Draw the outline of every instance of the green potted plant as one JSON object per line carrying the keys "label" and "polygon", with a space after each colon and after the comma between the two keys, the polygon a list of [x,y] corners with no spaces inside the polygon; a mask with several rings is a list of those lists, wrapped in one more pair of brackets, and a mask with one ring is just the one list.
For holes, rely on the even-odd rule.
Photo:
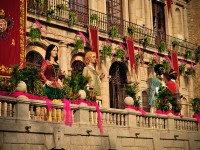
{"label": "green potted plant", "polygon": [[125,55],[125,51],[124,50],[120,48],[116,48],[116,57],[120,59],[122,60],[120,61],[125,61],[126,57]]}
{"label": "green potted plant", "polygon": [[191,59],[192,57],[192,53],[190,49],[187,49],[185,52],[185,58],[187,59]]}
{"label": "green potted plant", "polygon": [[47,20],[50,21],[52,20],[52,17],[55,12],[56,11],[52,8],[51,8],[47,10]]}
{"label": "green potted plant", "polygon": [[117,37],[118,31],[117,27],[114,25],[110,27],[110,29],[109,33],[110,37],[115,38],[113,37]]}
{"label": "green potted plant", "polygon": [[199,62],[200,62],[200,53],[196,55],[196,61]]}
{"label": "green potted plant", "polygon": [[186,65],[185,64],[181,64],[179,67],[179,70],[180,74],[184,76],[186,72]]}
{"label": "green potted plant", "polygon": [[156,109],[159,110],[166,112],[172,109],[172,104],[169,102],[175,101],[175,100],[172,93],[167,88],[160,86],[159,91],[155,104]]}
{"label": "green potted plant", "polygon": [[104,60],[107,56],[110,57],[112,56],[112,49],[111,45],[105,44],[103,47],[102,52],[102,56]]}
{"label": "green potted plant", "polygon": [[69,14],[69,25],[74,25],[76,23],[77,19],[76,13],[72,11],[70,11]]}
{"label": "green potted plant", "polygon": [[80,95],[78,94],[79,90],[85,90],[86,92],[87,88],[87,85],[89,78],[83,76],[81,72],[76,75],[71,77],[66,77],[63,82],[64,84],[62,85],[64,85],[62,89],[62,91],[63,97],[64,97],[70,100],[74,100],[79,99]]}
{"label": "green potted plant", "polygon": [[162,62],[165,72],[169,72],[171,69],[170,62],[165,60]]}
{"label": "green potted plant", "polygon": [[150,37],[149,36],[145,36],[144,38],[143,45],[144,49],[145,48],[150,45]]}
{"label": "green potted plant", "polygon": [[58,11],[61,10],[66,10],[66,5],[64,4],[58,4],[57,3],[56,8]]}
{"label": "green potted plant", "polygon": [[74,43],[74,47],[77,53],[78,52],[80,51],[78,50],[82,50],[84,47],[84,40],[83,42],[82,38],[76,38]]}
{"label": "green potted plant", "polygon": [[194,114],[196,114],[200,115],[200,98],[194,98],[190,100],[190,103],[192,107],[192,109],[194,112]]}
{"label": "green potted plant", "polygon": [[130,85],[127,85],[125,89],[126,92],[128,96],[129,96],[133,99],[134,103],[134,105],[137,109],[140,105],[139,99],[140,100],[141,99],[136,97],[136,96],[139,91],[138,84],[139,86],[139,82],[135,82]]}
{"label": "green potted plant", "polygon": [[91,14],[90,17],[90,24],[95,25],[97,24],[98,20],[98,15],[96,14]]}
{"label": "green potted plant", "polygon": [[36,5],[37,4],[42,7],[44,6],[44,0],[34,0],[34,4]]}
{"label": "green potted plant", "polygon": [[13,67],[13,70],[11,74],[11,80],[14,85],[17,86],[17,85],[20,81],[24,81],[26,83],[27,87],[27,92],[31,94],[42,96],[43,94],[43,88],[41,83],[39,79],[38,73],[40,72],[40,69],[35,67],[27,66],[25,68],[21,69],[19,69],[19,65]]}
{"label": "green potted plant", "polygon": [[188,75],[191,75],[193,79],[194,78],[196,77],[196,72],[194,68],[188,68],[187,71]]}
{"label": "green potted plant", "polygon": [[41,31],[37,28],[33,28],[33,26],[30,30],[29,35],[32,43],[33,41],[33,44],[36,40],[37,41],[41,39]]}
{"label": "green potted plant", "polygon": [[130,37],[133,37],[134,33],[135,33],[136,29],[134,26],[130,26],[127,28],[127,32]]}
{"label": "green potted plant", "polygon": [[152,68],[154,68],[156,64],[156,60],[154,59],[152,59],[151,64]]}
{"label": "green potted plant", "polygon": [[135,57],[136,62],[136,66],[138,66],[140,62],[140,58],[139,54],[136,54]]}
{"label": "green potted plant", "polygon": [[159,49],[161,52],[165,52],[166,50],[166,44],[163,40],[160,44]]}
{"label": "green potted plant", "polygon": [[179,42],[175,40],[173,41],[172,42],[172,47],[175,48],[178,46],[179,46]]}

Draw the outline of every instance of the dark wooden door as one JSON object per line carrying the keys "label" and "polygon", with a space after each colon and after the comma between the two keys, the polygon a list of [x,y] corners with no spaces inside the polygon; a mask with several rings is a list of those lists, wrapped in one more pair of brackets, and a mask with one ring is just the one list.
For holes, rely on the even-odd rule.
{"label": "dark wooden door", "polygon": [[109,73],[111,77],[110,80],[109,84],[110,96],[110,106],[111,108],[115,108],[124,109],[125,106],[124,99],[126,96],[125,87],[127,83],[127,80],[125,68],[123,63],[119,62],[114,62],[111,67]]}
{"label": "dark wooden door", "polygon": [[76,12],[77,18],[77,22],[85,24],[88,24],[89,20],[89,13],[88,4],[88,0],[70,0],[69,2],[70,10]]}
{"label": "dark wooden door", "polygon": [[123,30],[124,28],[122,20],[122,0],[106,0],[106,7],[108,23],[108,27],[112,26],[113,25],[117,26],[118,30],[119,33],[123,34]]}
{"label": "dark wooden door", "polygon": [[165,15],[164,10],[165,4],[159,1],[155,0],[151,1],[153,2],[152,13],[153,11],[153,29],[157,31],[156,40],[156,45],[160,45],[161,40],[162,41],[165,41],[166,35],[165,37],[166,32],[165,21]]}

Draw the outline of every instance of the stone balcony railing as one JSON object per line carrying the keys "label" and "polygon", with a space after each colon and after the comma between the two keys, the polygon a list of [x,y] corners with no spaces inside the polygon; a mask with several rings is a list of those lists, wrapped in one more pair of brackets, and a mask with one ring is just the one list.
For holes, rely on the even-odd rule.
{"label": "stone balcony railing", "polygon": [[[167,49],[169,50],[173,49],[172,45],[172,41],[179,41],[179,46],[175,48],[179,56],[180,57],[184,57],[186,49],[187,50],[191,50],[193,55],[193,60],[195,60],[195,56],[197,52],[199,46],[195,44],[182,39],[177,38],[166,34],[159,31],[153,30],[121,19],[113,16],[110,16],[101,12],[96,11],[88,8],[82,5],[74,3],[64,0],[59,1],[55,0],[44,0],[44,6],[39,6],[38,4],[34,4],[33,0],[28,0],[28,13],[37,15],[45,17],[47,16],[47,12],[50,8],[54,10],[55,10],[55,12],[52,16],[53,20],[61,21],[67,25],[68,25],[69,21],[69,12],[72,11],[76,13],[77,19],[75,26],[82,27],[87,29],[90,23],[90,15],[93,14],[97,14],[98,16],[98,21],[97,25],[100,33],[108,35],[110,28],[110,26],[114,25],[117,27],[118,31],[118,38],[124,38],[127,33],[127,28],[130,26],[134,26],[136,30],[135,31],[134,35],[135,39],[135,43],[136,43],[142,46],[142,42],[145,36],[151,37],[150,38],[150,44],[149,48],[152,48],[158,51],[161,41],[165,41]],[[63,10],[59,10],[56,8],[57,4],[62,4],[67,7]],[[70,25],[69,28],[71,28]]]}
{"label": "stone balcony railing", "polygon": [[[192,118],[181,118],[177,116],[153,114],[148,113],[143,117],[140,112],[129,109],[108,109],[100,108],[101,115],[104,132],[100,134],[98,127],[97,113],[95,107],[82,104],[79,105],[71,104],[73,125],[71,127],[64,125],[64,117],[65,112],[64,105],[61,103],[52,102],[53,107],[52,112],[47,111],[46,101],[37,100],[33,100],[23,97],[14,98],[12,97],[0,96],[0,135],[4,141],[4,142],[0,140],[0,149],[2,143],[5,147],[2,149],[6,149],[9,144],[20,143],[21,139],[9,141],[5,142],[7,138],[6,135],[15,134],[12,136],[21,137],[20,134],[28,134],[33,137],[29,137],[30,139],[36,136],[40,139],[44,138],[44,136],[52,136],[48,141],[43,142],[35,139],[29,142],[30,145],[34,145],[35,140],[41,144],[46,144],[46,147],[55,147],[58,149],[61,147],[66,147],[64,137],[72,138],[77,137],[77,144],[75,141],[74,145],[79,145],[79,138],[85,137],[88,141],[90,136],[93,138],[97,137],[106,138],[110,142],[119,138],[136,138],[145,140],[152,139],[153,141],[157,138],[168,140],[179,140],[181,141],[186,140],[193,142],[198,141],[199,137],[200,127],[197,123],[196,119]],[[123,144],[120,146],[116,141],[110,145],[101,143],[103,147],[106,145],[110,148],[98,148],[101,149],[121,149]],[[156,145],[150,144],[148,149],[159,149]],[[152,136],[157,133],[161,133],[156,137]],[[191,145],[189,149],[193,149],[195,145]],[[59,137],[63,141],[55,140]],[[84,146],[92,144],[90,142],[84,145]],[[161,135],[167,133],[167,137]]]}
{"label": "stone balcony railing", "polygon": [[[107,109],[101,108],[102,124],[106,126],[127,127],[132,127],[149,128],[153,129],[176,130],[192,131],[199,132],[199,127],[195,118],[181,118],[178,116],[147,113],[145,116],[142,116],[139,111],[135,111],[131,109]],[[64,108],[63,103],[52,102],[52,106],[53,106],[51,118],[49,118],[50,112],[47,110],[46,101],[36,100],[32,100],[21,98],[14,98],[10,97],[0,96],[0,105],[1,103],[0,112],[0,118],[3,119],[9,118],[16,119],[25,119],[35,121],[47,122],[51,123],[56,122],[60,123],[64,122]],[[72,114],[72,119],[73,123],[80,123],[78,124],[84,123],[92,125],[97,125],[98,121],[97,120],[97,113],[95,107],[91,106],[71,104]]]}

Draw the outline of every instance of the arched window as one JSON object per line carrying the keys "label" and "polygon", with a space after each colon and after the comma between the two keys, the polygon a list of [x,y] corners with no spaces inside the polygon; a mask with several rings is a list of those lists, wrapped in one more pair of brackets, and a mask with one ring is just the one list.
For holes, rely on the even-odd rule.
{"label": "arched window", "polygon": [[109,82],[110,98],[110,107],[113,108],[118,108],[122,109],[125,107],[124,100],[125,96],[126,98],[125,88],[127,81],[126,72],[125,68],[126,68],[124,64],[120,62],[114,62],[111,66],[109,73],[111,77]]}
{"label": "arched window", "polygon": [[181,12],[179,8],[176,8],[175,13],[175,20],[176,24],[175,22],[177,34],[182,34],[182,21]]}
{"label": "arched window", "polygon": [[142,105],[143,109],[147,112],[150,112],[150,107],[148,103],[148,95],[146,91],[143,91],[142,94]]}
{"label": "arched window", "polygon": [[78,60],[75,60],[72,64],[71,66],[72,70],[72,74],[71,72],[72,76],[74,76],[80,72],[82,72],[85,66],[85,65],[82,61]]}
{"label": "arched window", "polygon": [[28,54],[26,56],[26,64],[31,66],[35,66],[40,68],[43,60],[43,56],[42,58],[41,54],[38,54],[40,53],[33,51],[32,51],[28,52]]}

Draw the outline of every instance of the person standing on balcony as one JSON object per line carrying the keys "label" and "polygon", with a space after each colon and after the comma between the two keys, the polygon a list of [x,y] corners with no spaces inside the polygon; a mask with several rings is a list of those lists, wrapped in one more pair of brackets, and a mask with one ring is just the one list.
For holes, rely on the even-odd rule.
{"label": "person standing on balcony", "polygon": [[93,95],[94,95],[98,98],[96,99],[101,99],[101,91],[100,86],[101,80],[105,75],[102,73],[100,76],[99,74],[96,70],[96,66],[97,62],[96,53],[94,52],[87,52],[85,56],[85,61],[86,67],[84,67],[83,72],[83,76],[87,77],[89,78],[88,85],[91,92],[92,90]]}
{"label": "person standing on balcony", "polygon": [[163,80],[162,76],[164,72],[164,68],[162,64],[157,64],[154,68],[154,72],[156,73],[156,77],[152,78],[152,80],[150,89],[149,102],[150,107],[151,105],[150,109],[150,113],[154,113],[155,111],[155,102],[157,98],[159,90],[160,85],[161,86],[165,86],[165,82]]}
{"label": "person standing on balcony", "polygon": [[174,106],[180,105],[180,101],[182,97],[182,96],[179,91],[179,88],[176,82],[177,76],[177,72],[174,70],[170,70],[169,74],[170,78],[170,80],[171,81],[167,82],[167,89],[171,91],[174,96],[175,100],[176,100],[173,105]]}
{"label": "person standing on balcony", "polygon": [[47,97],[51,99],[58,99],[62,98],[62,94],[60,89],[62,88],[62,84],[61,80],[65,74],[65,71],[60,70],[59,65],[57,61],[58,61],[58,47],[55,45],[51,44],[47,47],[45,59],[42,63],[41,70],[41,71],[39,74],[40,79],[43,84],[45,85],[44,88],[44,92]]}

